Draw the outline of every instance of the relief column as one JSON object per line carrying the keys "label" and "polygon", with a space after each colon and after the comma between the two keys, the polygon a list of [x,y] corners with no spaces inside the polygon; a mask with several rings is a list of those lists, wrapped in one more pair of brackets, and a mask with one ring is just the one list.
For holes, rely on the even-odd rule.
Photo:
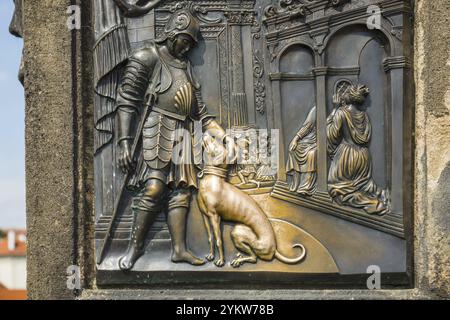
{"label": "relief column", "polygon": [[231,103],[232,107],[230,117],[232,126],[244,126],[248,124],[247,96],[245,91],[244,72],[244,65],[242,41],[242,25],[253,21],[253,13],[248,11],[243,11],[240,7],[240,1],[231,1],[234,2],[229,5],[230,10],[225,13],[230,27],[230,46],[231,50],[230,54],[231,74],[232,84]]}

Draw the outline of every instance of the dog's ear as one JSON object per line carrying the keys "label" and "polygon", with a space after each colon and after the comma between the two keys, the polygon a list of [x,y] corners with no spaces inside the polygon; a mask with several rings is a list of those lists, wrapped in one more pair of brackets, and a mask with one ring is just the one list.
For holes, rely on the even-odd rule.
{"label": "dog's ear", "polygon": [[238,158],[239,154],[239,148],[235,141],[229,135],[225,135],[223,138],[223,143],[225,147],[227,154],[227,164],[235,164]]}
{"label": "dog's ear", "polygon": [[234,156],[230,162],[230,164],[236,164],[237,161],[239,156],[239,148],[236,143],[234,146]]}
{"label": "dog's ear", "polygon": [[202,145],[205,150],[210,150],[211,148],[212,141],[212,137],[209,135],[208,134],[204,134],[202,140]]}
{"label": "dog's ear", "polygon": [[217,152],[215,144],[215,138],[208,134],[205,134],[202,141],[205,156],[210,157],[208,158],[212,159],[217,156],[216,155]]}

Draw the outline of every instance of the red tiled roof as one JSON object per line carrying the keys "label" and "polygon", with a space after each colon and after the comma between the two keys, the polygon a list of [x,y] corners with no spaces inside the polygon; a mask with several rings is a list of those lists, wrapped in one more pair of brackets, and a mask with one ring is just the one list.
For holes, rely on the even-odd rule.
{"label": "red tiled roof", "polygon": [[0,257],[3,256],[25,256],[26,254],[26,242],[24,242],[22,238],[26,237],[26,232],[25,230],[15,229],[5,229],[7,230],[2,230],[6,235],[11,231],[15,231],[15,238],[16,240],[15,245],[15,249],[11,251],[8,247],[8,236],[3,237],[0,241]]}
{"label": "red tiled roof", "polygon": [[0,300],[26,300],[27,298],[27,291],[25,290],[12,290],[0,289]]}

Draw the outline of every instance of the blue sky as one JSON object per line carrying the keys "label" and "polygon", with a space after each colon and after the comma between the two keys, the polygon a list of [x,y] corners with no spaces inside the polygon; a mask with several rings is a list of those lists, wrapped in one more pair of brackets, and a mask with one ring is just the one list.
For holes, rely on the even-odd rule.
{"label": "blue sky", "polygon": [[0,3],[0,228],[25,228],[25,191],[24,146],[24,95],[22,86],[17,79],[17,75],[20,62],[22,47],[22,40],[9,34],[8,29],[14,8],[12,0],[2,0]]}

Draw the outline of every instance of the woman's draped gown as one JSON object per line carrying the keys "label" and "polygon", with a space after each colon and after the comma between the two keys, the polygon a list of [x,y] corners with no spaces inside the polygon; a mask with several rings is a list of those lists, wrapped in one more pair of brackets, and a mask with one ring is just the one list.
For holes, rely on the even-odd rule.
{"label": "woman's draped gown", "polygon": [[310,196],[314,194],[316,190],[317,174],[317,143],[316,120],[316,107],[313,107],[309,113],[305,122],[300,130],[297,134],[299,141],[295,150],[289,152],[287,164],[286,168],[289,187],[290,191],[298,193],[305,196]]}
{"label": "woman's draped gown", "polygon": [[328,151],[332,161],[328,178],[328,187],[330,195],[337,203],[365,210],[368,214],[385,214],[388,210],[384,191],[378,187],[372,177],[372,162],[370,152],[368,147],[371,139],[372,129],[370,121],[366,112],[362,111],[351,105],[347,105],[339,108],[329,116],[327,124]]}

